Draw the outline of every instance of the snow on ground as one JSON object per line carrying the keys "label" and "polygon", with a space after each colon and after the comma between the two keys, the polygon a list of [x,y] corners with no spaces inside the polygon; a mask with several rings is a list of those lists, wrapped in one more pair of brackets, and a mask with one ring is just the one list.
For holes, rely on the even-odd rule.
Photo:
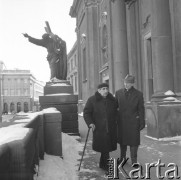
{"label": "snow on ground", "polygon": [[10,126],[8,127],[2,127],[0,131],[0,145],[8,143],[13,141],[22,139],[28,134],[29,130],[28,128],[19,128],[19,126],[16,128],[13,127],[15,126]]}
{"label": "snow on ground", "polygon": [[181,141],[181,136],[175,136],[171,137],[159,138],[159,139],[146,135],[145,136],[147,137],[154,140],[161,141]]}
{"label": "snow on ground", "polygon": [[83,150],[83,145],[76,140],[77,137],[73,136],[70,136],[64,133],[62,133],[62,141],[63,155],[63,159],[57,156],[54,156],[45,154],[44,160],[42,160],[40,161],[39,172],[38,177],[33,178],[39,180],[78,180],[78,169],[79,163],[78,159],[82,158],[81,157],[79,154],[79,152]]}

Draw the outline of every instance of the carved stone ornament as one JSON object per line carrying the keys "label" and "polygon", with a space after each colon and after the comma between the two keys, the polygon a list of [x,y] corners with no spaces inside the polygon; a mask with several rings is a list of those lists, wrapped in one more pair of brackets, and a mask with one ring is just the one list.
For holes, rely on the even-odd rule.
{"label": "carved stone ornament", "polygon": [[107,20],[107,12],[105,11],[106,12],[102,12],[102,19],[101,20],[103,24],[106,24]]}
{"label": "carved stone ornament", "polygon": [[[126,5],[128,5],[129,8],[133,2],[134,3],[136,0],[124,0]],[[114,0],[110,0],[114,3],[116,1]]]}
{"label": "carved stone ornament", "polygon": [[100,1],[100,0],[84,0],[84,3],[86,7],[93,6],[91,5],[96,5],[101,2]]}
{"label": "carved stone ornament", "polygon": [[134,3],[138,0],[125,0],[125,4],[128,5],[128,8]]}

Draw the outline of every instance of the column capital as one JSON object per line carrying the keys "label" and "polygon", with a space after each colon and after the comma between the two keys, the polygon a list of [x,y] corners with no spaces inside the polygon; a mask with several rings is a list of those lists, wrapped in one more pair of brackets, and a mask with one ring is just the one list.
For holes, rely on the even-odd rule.
{"label": "column capital", "polygon": [[[124,0],[126,5],[128,5],[129,8],[133,3],[137,1],[138,0]],[[116,0],[110,0],[114,3]]]}
{"label": "column capital", "polygon": [[102,1],[100,0],[84,0],[85,7],[96,6]]}
{"label": "column capital", "polygon": [[125,4],[129,6],[128,7],[129,9],[131,5],[137,1],[138,0],[125,0]]}

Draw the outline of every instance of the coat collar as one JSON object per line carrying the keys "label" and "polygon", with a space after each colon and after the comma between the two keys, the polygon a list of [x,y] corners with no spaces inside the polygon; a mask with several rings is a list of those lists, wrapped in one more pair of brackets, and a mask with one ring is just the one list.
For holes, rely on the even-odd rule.
{"label": "coat collar", "polygon": [[129,90],[128,90],[124,88],[124,92],[133,92],[135,89],[133,85]]}
{"label": "coat collar", "polygon": [[[99,101],[103,99],[103,98],[99,92],[97,91],[95,94],[96,100]],[[105,98],[111,100],[115,100],[115,99],[111,93],[108,93],[107,97]]]}

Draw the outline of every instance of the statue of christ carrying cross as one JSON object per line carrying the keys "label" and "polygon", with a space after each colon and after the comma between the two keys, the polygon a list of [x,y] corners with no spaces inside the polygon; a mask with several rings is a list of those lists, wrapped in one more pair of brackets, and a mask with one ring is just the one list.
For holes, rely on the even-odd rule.
{"label": "statue of christ carrying cross", "polygon": [[46,48],[48,52],[47,58],[51,72],[50,81],[54,79],[55,78],[61,80],[66,80],[67,76],[67,59],[66,46],[66,42],[61,39],[58,35],[53,34],[51,30],[48,22],[46,20],[46,25],[45,29],[46,33],[42,35],[42,39],[37,39],[30,36],[26,33],[22,35],[24,35],[24,37],[28,38],[29,42],[30,42],[36,45],[41,46]]}

